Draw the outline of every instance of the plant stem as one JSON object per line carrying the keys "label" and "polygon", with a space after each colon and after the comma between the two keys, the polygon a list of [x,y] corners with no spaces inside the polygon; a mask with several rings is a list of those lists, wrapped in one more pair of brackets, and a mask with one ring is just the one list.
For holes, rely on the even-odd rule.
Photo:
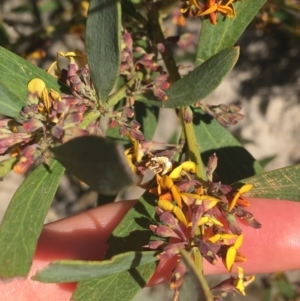
{"label": "plant stem", "polygon": [[[179,109],[180,111],[180,117],[183,129],[186,139],[188,147],[188,155],[189,159],[196,163],[197,167],[196,177],[200,180],[205,181],[206,179],[204,167],[201,157],[200,152],[200,148],[197,142],[194,130],[193,123],[189,123],[184,120],[184,109],[183,107]],[[150,26],[152,27],[151,30],[155,44],[164,44],[165,38],[159,23],[159,10],[153,5],[150,10],[148,19],[151,21]],[[165,50],[161,54],[169,74],[169,79],[172,84],[181,78],[172,53],[169,48],[165,44]]]}
{"label": "plant stem", "polygon": [[135,74],[130,80],[117,91],[108,97],[106,101],[105,108],[108,109],[112,107],[118,103],[120,99],[121,99],[127,96],[126,90],[129,88],[135,83],[136,79],[138,79],[139,75],[137,74]]}

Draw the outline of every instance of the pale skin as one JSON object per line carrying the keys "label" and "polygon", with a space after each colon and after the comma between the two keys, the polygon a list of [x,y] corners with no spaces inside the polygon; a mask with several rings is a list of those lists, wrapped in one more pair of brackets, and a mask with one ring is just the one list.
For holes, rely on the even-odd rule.
{"label": "pale skin", "polygon": [[[107,247],[106,242],[108,236],[136,201],[125,201],[123,202],[113,203],[46,225],[43,230],[40,238],[30,274],[25,280],[17,279],[4,284],[0,282],[0,295],[2,301],[69,301],[76,284],[45,284],[29,279],[39,269],[44,267],[54,260],[61,259],[101,260]],[[247,258],[247,262],[241,264],[246,275],[250,274],[265,273],[297,269],[300,268],[300,203],[274,200],[249,199],[251,206],[249,210],[262,225],[261,229],[256,230],[248,226],[242,225],[244,236],[244,242],[240,250]],[[155,274],[147,285],[152,285],[170,280],[169,279],[174,262],[170,262],[164,266],[159,266]],[[219,265],[213,266],[204,262],[204,274],[216,274],[225,273],[221,260]]]}

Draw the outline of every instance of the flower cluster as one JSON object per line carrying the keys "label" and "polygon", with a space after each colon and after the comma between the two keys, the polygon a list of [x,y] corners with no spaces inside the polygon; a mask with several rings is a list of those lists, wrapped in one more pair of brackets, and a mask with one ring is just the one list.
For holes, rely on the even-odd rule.
{"label": "flower cluster", "polygon": [[170,85],[168,81],[168,75],[162,71],[162,67],[156,63],[155,57],[154,53],[148,53],[142,48],[138,46],[134,47],[133,42],[132,35],[128,31],[124,31],[123,36],[123,44],[121,58],[121,63],[120,74],[125,75],[129,79],[138,73],[139,75],[137,79],[133,90],[128,94],[129,102],[131,105],[134,103],[133,99],[133,95],[138,94],[142,94],[148,91],[152,91],[155,97],[162,101],[167,101],[167,96],[164,90],[168,89]]}
{"label": "flower cluster", "polygon": [[[152,141],[147,141],[143,140],[143,136],[132,135],[132,132],[128,131],[125,133],[132,144],[132,147],[126,149],[124,153],[128,163],[132,171],[139,176],[143,176],[147,170],[151,170],[158,174],[165,174],[172,170],[172,162],[174,155],[182,150],[183,144],[169,144]],[[146,188],[147,184],[144,185]]]}
{"label": "flower cluster", "polygon": [[14,156],[18,156],[18,160],[14,166],[14,171],[18,173],[23,173],[34,163],[48,163],[49,157],[49,148],[56,143],[63,143],[74,137],[91,134],[95,132],[94,128],[95,124],[91,124],[86,130],[79,127],[83,119],[83,114],[86,110],[86,106],[80,98],[72,95],[62,94],[51,89],[48,91],[45,84],[41,79],[35,78],[28,83],[28,91],[27,106],[23,107],[20,113],[22,118],[19,122],[12,119],[7,119],[1,120],[0,129],[0,155],[10,153]]}
{"label": "flower cluster", "polygon": [[[181,248],[186,249],[192,255],[196,248],[209,263],[215,264],[220,258],[228,271],[232,272],[234,264],[243,262],[247,259],[239,250],[243,240],[242,231],[237,222],[236,218],[242,219],[255,228],[261,227],[258,221],[245,208],[251,205],[243,195],[253,187],[248,183],[237,189],[213,181],[213,173],[217,165],[217,157],[214,153],[209,159],[207,170],[207,182],[203,182],[193,179],[193,175],[196,171],[195,162],[187,161],[174,168],[170,168],[170,172],[163,174],[156,173],[156,180],[157,186],[151,189],[150,192],[156,194],[158,198],[156,210],[161,224],[150,226],[150,229],[163,240],[150,241],[146,247],[160,251],[158,258],[164,260],[177,256],[178,262],[173,272],[173,277],[171,281],[171,288],[175,290],[174,300],[177,300],[181,284],[186,270],[179,254]],[[219,289],[222,294],[230,292],[245,294],[245,287],[254,280],[254,276],[244,277],[242,268],[238,266],[238,278],[232,277],[212,289],[212,293]],[[221,294],[216,296],[221,300]]]}
{"label": "flower cluster", "polygon": [[181,9],[181,13],[186,16],[190,15],[195,16],[207,16],[212,24],[215,25],[217,24],[217,20],[218,14],[220,14],[228,18],[235,18],[236,15],[233,3],[236,0],[207,0],[203,1],[203,3],[197,0],[184,0],[184,3]]}
{"label": "flower cluster", "polygon": [[223,104],[215,105],[211,105],[198,101],[195,105],[195,107],[197,107],[201,108],[204,112],[213,117],[218,121],[221,125],[226,127],[230,125],[235,125],[241,120],[245,117],[240,113],[241,107],[238,106],[234,104],[232,104],[228,106]]}
{"label": "flower cluster", "polygon": [[[44,163],[49,164],[50,152],[50,148],[64,143],[75,137],[87,135],[103,136],[99,126],[101,116],[106,116],[110,122],[110,126],[119,126],[119,132],[121,136],[125,135],[128,131],[131,136],[140,141],[144,139],[142,132],[139,130],[140,126],[138,122],[134,120],[130,120],[134,115],[134,111],[128,107],[123,107],[117,110],[107,110],[104,105],[98,101],[95,90],[91,81],[89,70],[85,53],[76,50],[68,53],[59,52],[56,59],[48,69],[48,73],[54,76],[61,82],[68,86],[72,94],[61,93],[52,89],[48,89],[45,82],[38,78],[32,79],[28,84],[27,105],[22,108],[20,112],[20,118],[16,120],[11,118],[7,118],[0,120],[0,155],[11,154],[11,156],[16,158],[13,168],[16,173],[25,173],[31,165]],[[60,66],[61,58],[66,58],[70,61],[66,70]],[[156,88],[159,87],[160,80],[158,78],[155,82]],[[162,74],[163,78],[161,81],[166,80],[166,76]]]}

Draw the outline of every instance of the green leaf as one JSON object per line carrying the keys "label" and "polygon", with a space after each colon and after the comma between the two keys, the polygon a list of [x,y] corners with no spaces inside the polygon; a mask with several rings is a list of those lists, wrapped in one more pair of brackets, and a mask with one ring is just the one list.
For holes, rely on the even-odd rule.
{"label": "green leaf", "polygon": [[16,157],[12,157],[12,158],[7,159],[0,162],[0,179],[4,177],[8,173],[12,170],[13,166],[17,159]]}
{"label": "green leaf", "polygon": [[0,70],[1,68],[0,77],[0,113],[10,117],[20,118],[19,113],[23,107],[27,105],[26,101],[27,95],[27,85],[30,80],[37,77],[41,79],[45,82],[48,89],[52,88],[52,89],[66,93],[68,91],[67,87],[63,87],[58,83],[56,79],[41,69],[8,50],[0,47]]}
{"label": "green leaf", "polygon": [[221,126],[218,122],[207,115],[198,114],[194,113],[194,128],[197,140],[200,148],[201,154],[204,164],[206,164],[210,155],[216,153],[218,160],[218,166],[216,170],[216,173],[220,181],[225,184],[230,184],[243,178],[252,176],[258,173],[264,172],[263,168],[260,165],[252,156],[232,135],[227,129]]}
{"label": "green leaf", "polygon": [[229,48],[222,51],[212,57],[200,66],[196,68],[190,73],[171,85],[169,89],[165,90],[168,97],[168,101],[150,100],[152,99],[147,100],[139,99],[137,100],[142,100],[148,104],[170,108],[175,108],[183,106],[189,106],[204,98],[217,88],[223,79],[231,70],[234,66],[239,56],[239,50],[238,46],[233,48]]}
{"label": "green leaf", "polygon": [[92,80],[98,95],[100,101],[104,103],[107,97],[115,85],[119,72],[120,64],[121,42],[121,10],[119,0],[91,0],[90,3],[86,28],[86,49],[88,62]]}
{"label": "green leaf", "polygon": [[232,19],[228,18],[224,19],[224,16],[219,16],[217,25],[212,25],[208,19],[204,20],[202,24],[199,40],[196,59],[196,66],[198,66],[204,62],[212,56],[226,48],[234,46],[238,39],[244,31],[248,25],[254,18],[259,10],[267,0],[252,0],[250,1],[240,1],[233,4],[235,8],[236,12],[236,17]]}
{"label": "green leaf", "polygon": [[12,91],[1,82],[0,83],[0,112],[6,116],[20,118],[19,114],[21,110],[21,108],[25,106],[26,104],[22,98],[18,95],[18,90]]}
{"label": "green leaf", "polygon": [[158,115],[159,111],[157,107],[150,106],[142,104],[136,101],[135,106],[135,113],[136,119],[140,124],[142,133],[144,134],[145,140],[150,140],[152,139],[157,126]]}
{"label": "green leaf", "polygon": [[[83,281],[78,283],[76,290],[73,295],[71,300],[82,301],[87,301],[108,300],[112,301],[127,300],[131,300],[141,288],[143,288],[152,275],[156,267],[156,263],[149,263],[134,269],[116,274],[87,281]],[[150,224],[157,224],[155,218],[155,212],[154,208],[156,201],[155,197],[149,193],[145,193],[141,199],[129,211],[122,221],[114,231],[108,241],[109,247],[105,258],[109,258],[120,253],[137,250],[142,250],[144,245],[147,245],[152,236],[152,232],[148,229]]]}
{"label": "green leaf", "polygon": [[247,183],[255,185],[248,193],[247,191],[247,196],[262,198],[277,199],[295,201],[300,202],[300,163],[295,165],[291,166],[274,170],[269,172],[267,172],[248,178],[238,181],[235,186],[239,187],[241,183]]}
{"label": "green leaf", "polygon": [[134,184],[135,182],[135,176],[131,171],[124,155],[124,151],[123,146],[105,138],[93,136],[84,136],[75,138],[59,146],[52,149],[56,159],[73,174],[88,185],[94,190],[100,193],[108,195],[113,195],[118,193],[124,188]]}
{"label": "green leaf", "polygon": [[55,261],[45,268],[37,272],[33,279],[41,282],[45,282],[49,283],[54,282],[74,282],[96,278],[98,277],[111,275],[137,267],[149,263],[157,261],[154,251],[145,251],[143,252],[127,252],[114,256],[110,259],[101,261],[91,261],[69,260],[65,260]]}
{"label": "green leaf", "polygon": [[5,214],[0,230],[0,278],[9,278],[19,276],[25,277],[29,272],[37,243],[45,218],[50,206],[57,188],[64,169],[57,161],[53,161],[50,165],[48,172],[42,164],[34,170],[24,181],[18,189],[13,197]]}

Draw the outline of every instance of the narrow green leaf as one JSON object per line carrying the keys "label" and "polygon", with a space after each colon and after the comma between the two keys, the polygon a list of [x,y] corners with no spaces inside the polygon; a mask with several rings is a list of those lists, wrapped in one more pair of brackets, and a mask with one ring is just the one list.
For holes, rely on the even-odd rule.
{"label": "narrow green leaf", "polygon": [[239,181],[235,186],[239,186],[239,183],[249,183],[255,185],[247,194],[248,196],[261,198],[278,199],[294,201],[300,202],[300,164],[296,164],[288,167],[282,168],[267,172],[248,178]]}
{"label": "narrow green leaf", "polygon": [[252,156],[232,135],[227,129],[223,127],[215,120],[210,117],[199,113],[194,115],[194,128],[196,136],[200,149],[204,164],[206,164],[210,155],[216,153],[218,160],[218,166],[216,170],[216,173],[221,182],[225,184],[230,184],[243,178],[252,176],[258,173],[262,173],[264,170],[256,160]]}
{"label": "narrow green leaf", "polygon": [[119,0],[91,0],[90,3],[86,28],[86,50],[89,67],[92,79],[100,101],[104,103],[107,97],[113,88],[116,82],[118,76],[120,64],[121,42],[121,10]]}
{"label": "narrow green leaf", "polygon": [[12,157],[12,158],[7,159],[0,162],[0,179],[4,177],[8,173],[12,170],[13,166],[17,159],[16,157]]}
{"label": "narrow green leaf", "polygon": [[58,91],[66,92],[68,91],[67,87],[60,85],[55,78],[36,66],[2,47],[0,47],[0,70],[1,68],[0,77],[0,113],[15,118],[20,118],[19,111],[26,105],[27,91],[27,83],[33,78],[41,78],[46,84],[47,88],[51,88]]}
{"label": "narrow green leaf", "polygon": [[204,20],[202,24],[200,36],[198,46],[196,60],[196,66],[198,66],[217,53],[221,51],[226,48],[234,46],[238,39],[244,31],[248,25],[255,17],[257,13],[266,1],[267,0],[252,0],[250,1],[240,1],[233,4],[236,10],[236,17],[233,19],[228,18],[224,19],[224,17],[220,15],[217,25],[212,25],[208,19]]}
{"label": "narrow green leaf", "polygon": [[5,214],[0,230],[0,278],[9,278],[19,276],[26,276],[30,269],[37,242],[42,229],[43,223],[52,201],[57,188],[64,169],[57,161],[53,161],[50,166],[48,172],[42,164],[34,170],[24,181],[18,189],[13,197]]}
{"label": "narrow green leaf", "polygon": [[[116,274],[87,281],[83,281],[78,283],[76,290],[72,296],[72,300],[81,301],[87,301],[108,300],[112,301],[127,300],[131,300],[141,288],[143,288],[152,275],[156,267],[156,263],[148,263],[134,269]],[[136,204],[127,214],[122,221],[114,231],[108,241],[109,249],[106,254],[106,258],[125,252],[137,250],[142,250],[144,245],[147,245],[153,234],[149,229],[149,224],[157,224],[155,217],[155,212],[154,208],[156,201],[155,197],[149,193],[145,193]]]}
{"label": "narrow green leaf", "polygon": [[67,142],[62,145],[52,149],[56,159],[73,174],[88,185],[97,192],[108,195],[112,195],[116,194],[124,188],[134,184],[135,182],[135,176],[131,171],[124,155],[124,151],[122,145],[113,142],[105,138],[93,136],[85,136],[75,138]]}
{"label": "narrow green leaf", "polygon": [[134,269],[116,274],[110,275],[108,276],[79,282],[75,291],[72,296],[72,300],[77,301],[97,301],[101,300],[118,301],[122,300],[124,301],[128,301],[132,300],[139,290],[140,290],[145,286],[147,281],[149,280],[155,269],[156,265],[155,263],[148,263]]}
{"label": "narrow green leaf", "polygon": [[192,301],[196,300],[207,301],[214,301],[210,291],[209,287],[205,278],[201,271],[197,268],[195,264],[191,258],[191,256],[188,252],[183,249],[180,250],[183,262],[186,266],[189,273],[185,275],[183,280],[182,287],[180,290],[179,301]]}
{"label": "narrow green leaf", "polygon": [[165,91],[168,97],[168,100],[163,102],[158,100],[152,100],[153,96],[149,99],[137,99],[148,104],[169,108],[175,108],[183,106],[189,106],[204,98],[217,88],[223,79],[233,68],[239,56],[239,50],[238,46],[233,48],[228,48],[220,52],[212,57],[200,66],[196,68],[186,76],[171,85],[170,88]]}
{"label": "narrow green leaf", "polygon": [[195,69],[187,75],[170,86],[170,87],[166,92],[168,99],[165,103],[165,107],[173,108],[192,105],[196,102],[204,98],[217,88],[223,79],[233,68],[239,56],[239,47],[226,49],[213,56],[200,66]]}
{"label": "narrow green leaf", "polygon": [[143,252],[127,252],[114,256],[110,259],[101,261],[90,261],[68,260],[55,261],[45,268],[37,272],[33,279],[41,282],[45,282],[49,283],[54,282],[74,282],[96,278],[98,277],[111,275],[125,271],[149,263],[157,261],[154,251],[145,251]]}

